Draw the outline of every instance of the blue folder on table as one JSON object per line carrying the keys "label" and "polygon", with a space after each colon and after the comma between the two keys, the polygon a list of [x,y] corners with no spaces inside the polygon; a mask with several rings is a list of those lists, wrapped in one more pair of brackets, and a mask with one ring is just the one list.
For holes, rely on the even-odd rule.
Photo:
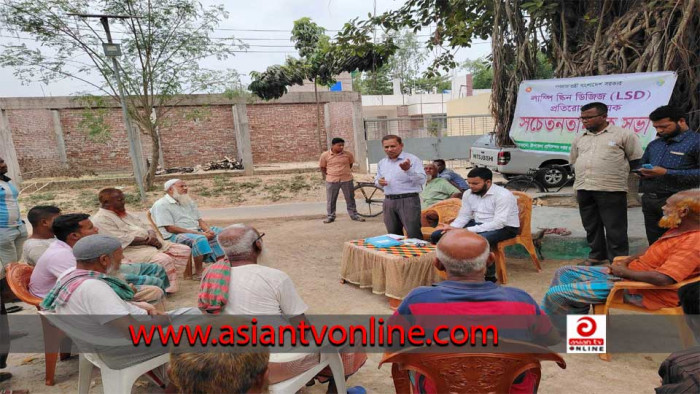
{"label": "blue folder on table", "polygon": [[381,236],[373,237],[365,239],[365,243],[373,246],[379,248],[386,248],[395,246],[402,245],[402,242],[391,237],[387,235],[383,235]]}

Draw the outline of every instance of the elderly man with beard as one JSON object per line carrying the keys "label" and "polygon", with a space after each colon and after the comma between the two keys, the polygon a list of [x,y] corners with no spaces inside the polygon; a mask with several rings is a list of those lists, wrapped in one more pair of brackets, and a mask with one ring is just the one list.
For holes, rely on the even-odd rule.
{"label": "elderly man with beard", "polygon": [[[567,266],[558,269],[544,298],[542,307],[549,316],[588,313],[590,305],[604,303],[615,281],[622,279],[644,282],[660,286],[668,285],[696,277],[700,274],[700,190],[695,189],[677,193],[670,197],[663,209],[664,215],[658,225],[668,229],[659,240],[651,245],[642,255],[629,257],[610,266],[600,267]],[[625,290],[624,298],[625,302],[652,310],[677,306],[679,301],[677,293],[673,290]],[[565,330],[565,319],[557,320],[559,330]]]}
{"label": "elderly man with beard", "polygon": [[649,165],[653,168],[640,168],[638,172],[640,176],[639,192],[643,193],[642,204],[647,238],[650,245],[662,236],[665,230],[657,224],[663,215],[662,208],[669,196],[681,191],[700,187],[700,134],[690,129],[686,121],[686,115],[680,108],[669,106],[662,106],[653,111],[649,116],[659,138],[649,143],[641,159],[641,165]]}
{"label": "elderly man with beard", "polygon": [[223,257],[224,253],[215,237],[222,231],[219,227],[210,226],[202,219],[196,204],[188,194],[188,188],[185,182],[179,179],[173,179],[166,182],[164,186],[166,195],[154,203],[150,212],[164,239],[173,242],[186,245],[191,248],[195,263],[197,276],[201,275],[202,261],[213,262]]}
{"label": "elderly man with beard", "polygon": [[435,163],[431,163],[424,166],[424,170],[427,177],[426,185],[420,195],[421,201],[421,209],[425,209],[436,203],[449,198],[461,198],[462,194],[458,188],[454,186],[446,179],[439,177],[437,167]]}
{"label": "elderly man with beard", "polygon": [[[519,212],[516,197],[508,190],[492,183],[492,172],[486,168],[474,168],[467,174],[467,181],[470,189],[463,194],[461,208],[456,219],[448,225],[440,225],[431,236],[431,241],[436,245],[446,231],[456,228],[463,228],[480,235],[488,241],[491,249],[495,250],[499,242],[516,237],[519,230]],[[495,265],[489,265],[486,271],[486,280],[496,283]]]}
{"label": "elderly man with beard", "polygon": [[160,242],[156,233],[137,217],[126,211],[124,194],[121,190],[113,188],[106,188],[99,192],[99,199],[101,207],[96,214],[92,216],[91,220],[100,230],[102,234],[109,235],[119,239],[122,245],[125,260],[129,262],[148,262],[157,264],[163,267],[167,273],[170,285],[165,291],[172,294],[178,290],[178,267],[185,267],[191,253],[190,248],[185,245],[172,243],[167,241]]}
{"label": "elderly man with beard", "polygon": [[119,273],[123,253],[120,241],[113,237],[96,234],[81,238],[74,246],[72,252],[76,261],[76,266],[63,273],[41,304],[42,309],[56,313],[48,318],[59,320],[73,329],[66,332],[78,345],[81,351],[99,353],[102,360],[112,369],[123,369],[168,352],[168,348],[164,346],[134,346],[130,334],[131,327],[137,328],[141,325],[155,324],[166,327],[179,315],[202,315],[196,308],[183,308],[171,311],[166,315],[162,312],[153,308],[146,310],[131,304],[135,295],[132,287],[114,274]]}

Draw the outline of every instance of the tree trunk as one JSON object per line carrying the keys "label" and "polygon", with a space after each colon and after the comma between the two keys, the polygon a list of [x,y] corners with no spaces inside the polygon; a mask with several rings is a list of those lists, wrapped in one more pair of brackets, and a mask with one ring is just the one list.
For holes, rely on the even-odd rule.
{"label": "tree trunk", "polygon": [[151,139],[152,144],[151,151],[151,157],[149,162],[149,166],[144,176],[144,187],[146,191],[150,191],[153,188],[155,180],[155,173],[157,169],[160,158],[160,143],[155,126],[149,120],[148,125],[139,124],[139,128],[144,128]]}
{"label": "tree trunk", "polygon": [[314,89],[316,105],[317,121],[316,125],[317,139],[319,150],[321,153],[325,150],[322,144],[321,139],[321,133],[320,126],[321,122],[320,107],[319,99],[316,81],[314,79]]}

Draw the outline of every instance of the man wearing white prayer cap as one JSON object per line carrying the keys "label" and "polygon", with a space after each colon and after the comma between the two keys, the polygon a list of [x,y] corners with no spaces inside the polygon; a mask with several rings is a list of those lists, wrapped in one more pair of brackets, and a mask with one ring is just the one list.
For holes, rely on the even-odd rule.
{"label": "man wearing white prayer cap", "polygon": [[200,278],[202,271],[202,261],[213,262],[224,257],[224,253],[217,241],[216,236],[221,232],[220,228],[208,225],[202,218],[196,204],[188,194],[188,188],[185,182],[179,179],[171,179],[164,183],[165,196],[155,202],[151,210],[152,217],[165,240],[186,245],[191,248],[195,264],[195,278]]}

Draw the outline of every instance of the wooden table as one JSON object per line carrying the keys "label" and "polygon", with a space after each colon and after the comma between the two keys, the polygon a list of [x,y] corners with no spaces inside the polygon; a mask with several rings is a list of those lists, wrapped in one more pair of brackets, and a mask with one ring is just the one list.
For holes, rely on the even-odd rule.
{"label": "wooden table", "polygon": [[422,247],[404,245],[396,247],[378,249],[371,245],[365,244],[363,240],[355,240],[344,243],[341,270],[342,283],[348,282],[357,285],[361,288],[370,288],[374,294],[382,294],[389,298],[389,303],[393,310],[398,306],[403,298],[413,289],[420,286],[426,286],[443,280],[433,265],[435,254],[435,246],[429,244]]}

